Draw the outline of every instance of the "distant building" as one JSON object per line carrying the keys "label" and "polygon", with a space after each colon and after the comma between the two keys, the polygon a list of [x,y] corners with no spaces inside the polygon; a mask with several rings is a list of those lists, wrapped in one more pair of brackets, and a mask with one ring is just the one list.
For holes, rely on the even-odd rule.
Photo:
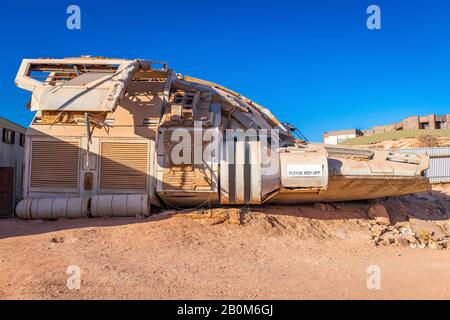
{"label": "distant building", "polygon": [[22,197],[22,181],[24,162],[24,148],[26,128],[23,127],[1,117],[0,118],[0,133],[1,137],[0,146],[0,218],[5,218],[12,217],[15,205]]}
{"label": "distant building", "polygon": [[389,131],[408,130],[414,130],[437,129],[445,129],[450,128],[450,114],[442,115],[431,114],[427,116],[411,116],[404,119],[400,122],[392,124],[380,126],[376,126],[370,129],[364,131],[364,135],[368,135],[372,134],[381,133]]}
{"label": "distant building", "polygon": [[349,130],[344,130],[325,132],[323,135],[323,140],[325,144],[334,145],[340,144],[343,141],[363,135],[363,133],[359,130],[355,129],[351,129]]}
{"label": "distant building", "polygon": [[397,123],[392,123],[392,124],[376,126],[372,128],[360,131],[355,129],[337,131],[327,132],[323,133],[323,141],[327,144],[338,144],[348,139],[363,135],[365,136],[392,131],[407,130],[445,129],[450,129],[450,114],[442,115],[431,114],[426,116],[410,116]]}

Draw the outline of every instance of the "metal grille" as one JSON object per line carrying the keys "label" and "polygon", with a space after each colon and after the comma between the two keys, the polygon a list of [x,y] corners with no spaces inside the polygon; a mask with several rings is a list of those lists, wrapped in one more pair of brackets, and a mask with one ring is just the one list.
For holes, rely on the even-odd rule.
{"label": "metal grille", "polygon": [[79,142],[71,142],[56,140],[54,141],[32,141],[31,173],[30,178],[30,188],[63,188],[76,189],[78,186]]}
{"label": "metal grille", "polygon": [[13,201],[13,176],[14,168],[0,168],[0,218],[8,218],[12,217]]}
{"label": "metal grille", "polygon": [[[172,131],[166,131],[164,138],[165,155],[163,169],[163,187],[165,191],[173,190],[194,191],[211,191],[211,170],[203,164],[189,164],[173,165],[171,157],[173,147],[179,142],[171,142],[171,135]],[[193,160],[195,150],[194,146],[191,146],[191,152],[190,159]],[[203,154],[203,145],[202,145],[201,154]]]}
{"label": "metal grille", "polygon": [[146,189],[147,185],[148,151],[148,143],[129,143],[103,142],[101,146],[100,183],[100,189]]}
{"label": "metal grille", "polygon": [[426,175],[429,179],[431,183],[439,183],[450,182],[450,147],[435,147],[431,148],[404,149],[397,149],[396,151],[405,153],[420,154],[425,154],[430,156],[429,168],[426,172]]}

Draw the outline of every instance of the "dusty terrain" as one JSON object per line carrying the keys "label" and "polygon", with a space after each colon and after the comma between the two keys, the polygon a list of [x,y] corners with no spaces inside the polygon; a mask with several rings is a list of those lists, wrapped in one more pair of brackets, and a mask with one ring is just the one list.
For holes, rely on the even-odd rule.
{"label": "dusty terrain", "polygon": [[[38,221],[0,220],[0,299],[126,299],[158,299],[162,298],[175,299],[286,299],[356,299],[427,298],[450,299],[450,250],[448,246],[450,226],[450,185],[435,186],[432,193],[385,199],[375,202],[362,202],[281,207],[258,207],[251,210],[227,209],[176,212],[164,211],[147,219],[129,218]],[[71,265],[81,267],[81,290],[68,290],[66,269]],[[372,265],[380,266],[381,273],[381,290],[367,288],[367,268]],[[388,217],[379,216],[380,208],[388,211]]]}
{"label": "dusty terrain", "polygon": [[360,145],[359,147],[371,148],[376,149],[404,149],[426,147],[446,147],[450,146],[450,137],[442,136],[436,136],[424,135],[416,138],[406,138],[391,140],[387,140],[382,142],[365,145]]}

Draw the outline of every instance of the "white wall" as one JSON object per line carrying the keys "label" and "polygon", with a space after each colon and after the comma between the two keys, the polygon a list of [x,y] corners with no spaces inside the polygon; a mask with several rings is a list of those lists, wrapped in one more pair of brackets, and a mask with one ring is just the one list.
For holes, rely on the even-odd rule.
{"label": "white wall", "polygon": [[[9,126],[4,123],[0,123],[0,167],[14,167],[14,196],[15,202],[19,201],[22,197],[22,181],[24,158],[24,147],[20,145],[20,134],[25,133],[25,129],[19,127],[20,133],[17,127]],[[3,128],[15,131],[15,140],[14,144],[10,144],[4,143],[2,139],[3,135]]]}
{"label": "white wall", "polygon": [[357,137],[356,136],[356,134],[347,134],[343,135],[339,135],[326,137],[324,138],[324,142],[325,144],[336,145],[346,140]]}

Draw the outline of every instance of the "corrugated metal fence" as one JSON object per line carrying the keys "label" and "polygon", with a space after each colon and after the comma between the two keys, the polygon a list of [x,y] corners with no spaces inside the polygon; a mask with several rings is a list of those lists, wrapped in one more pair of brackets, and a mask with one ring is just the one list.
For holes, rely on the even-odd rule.
{"label": "corrugated metal fence", "polygon": [[425,154],[430,156],[429,168],[426,172],[426,175],[429,179],[431,183],[437,183],[450,182],[450,147],[433,147],[431,148],[426,148],[404,149],[396,149],[395,151],[407,153],[421,154]]}

